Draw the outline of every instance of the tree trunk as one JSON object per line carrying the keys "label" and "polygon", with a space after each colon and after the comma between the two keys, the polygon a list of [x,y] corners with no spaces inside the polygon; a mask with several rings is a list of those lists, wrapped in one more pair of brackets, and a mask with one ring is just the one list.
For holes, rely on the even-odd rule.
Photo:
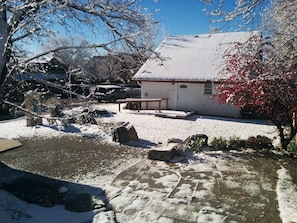
{"label": "tree trunk", "polygon": [[[6,12],[4,8],[2,9],[4,10],[0,10],[0,50],[0,88],[2,88],[2,84],[7,74],[6,67],[6,54],[5,50],[7,42],[8,36],[8,25],[6,19]],[[4,2],[0,4],[5,4]]]}
{"label": "tree trunk", "polygon": [[288,146],[293,138],[295,137],[297,132],[297,128],[292,125],[292,122],[290,127],[288,127],[289,131],[287,135],[285,133],[285,128],[280,124],[275,124],[279,132],[280,139],[281,143],[281,148],[285,151],[287,151],[288,147]]}

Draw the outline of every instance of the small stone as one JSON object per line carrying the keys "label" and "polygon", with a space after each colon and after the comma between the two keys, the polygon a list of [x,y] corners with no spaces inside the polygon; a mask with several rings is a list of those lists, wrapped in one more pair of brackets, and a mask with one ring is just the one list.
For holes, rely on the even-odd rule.
{"label": "small stone", "polygon": [[87,193],[81,193],[79,194],[72,194],[68,196],[65,197],[64,206],[66,210],[76,212],[84,212],[91,211],[95,209],[102,211],[106,211],[106,207],[104,201],[101,201],[103,200],[99,198],[91,195]]}
{"label": "small stone", "polygon": [[61,186],[58,190],[59,193],[67,193],[68,192],[68,188],[64,186]]}

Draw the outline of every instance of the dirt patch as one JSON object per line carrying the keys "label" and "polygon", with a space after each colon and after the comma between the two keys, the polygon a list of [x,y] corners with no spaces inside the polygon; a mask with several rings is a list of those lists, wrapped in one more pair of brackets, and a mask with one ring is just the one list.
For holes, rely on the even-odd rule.
{"label": "dirt patch", "polygon": [[146,157],[146,151],[142,149],[137,149],[137,148],[113,145],[82,137],[62,136],[64,137],[52,138],[33,138],[27,139],[25,138],[19,139],[23,146],[0,154],[0,161],[17,169],[55,178],[71,180],[76,179],[77,176],[84,176],[91,172],[97,172],[97,174],[103,177],[114,173],[123,165],[129,166],[131,161],[131,160]]}

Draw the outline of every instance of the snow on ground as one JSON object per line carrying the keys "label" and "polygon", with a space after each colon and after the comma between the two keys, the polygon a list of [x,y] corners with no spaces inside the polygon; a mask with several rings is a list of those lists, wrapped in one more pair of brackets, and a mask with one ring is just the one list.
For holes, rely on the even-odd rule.
{"label": "snow on ground", "polygon": [[297,220],[297,187],[296,185],[292,183],[292,178],[284,167],[280,167],[282,168],[277,171],[278,175],[277,189],[277,195],[279,206],[280,216],[283,222],[283,223],[287,223],[296,222]]}
{"label": "snow on ground", "polygon": [[57,137],[63,135],[69,134],[85,136],[91,136],[101,138],[103,138],[107,135],[103,132],[98,131],[98,126],[94,125],[72,125],[65,127],[61,124],[51,126],[46,119],[43,119],[43,125],[31,126],[26,126],[26,117],[22,117],[7,121],[0,121],[0,138],[5,138],[10,139],[24,137]]}
{"label": "snow on ground", "polygon": [[[208,204],[199,210],[189,209],[189,205],[184,205],[193,198],[198,200],[211,196],[215,183],[214,178],[220,176],[223,180],[223,174],[236,170],[243,176],[249,178],[256,174],[243,166],[231,166],[227,163],[230,157],[221,156],[219,151],[215,155],[202,153],[190,158],[187,164],[180,164],[179,168],[184,173],[199,174],[199,178],[190,183],[182,183],[180,172],[174,171],[161,162],[150,169],[151,173],[158,173],[159,177],[152,175],[151,179],[154,183],[142,182],[137,177],[122,189],[120,184],[105,187],[113,206],[119,213],[117,217],[120,222],[174,222],[170,218],[162,216],[158,212],[166,209],[169,215],[173,213],[192,222],[204,223],[209,222],[219,223],[226,222],[228,216],[223,212],[230,212],[229,207],[212,207]],[[136,112],[122,109],[119,113],[117,104],[93,105],[91,109],[104,108],[112,112],[112,115],[99,118],[99,123],[107,126],[107,132],[95,125],[72,125],[65,127],[61,125],[48,126],[47,120],[43,119],[43,125],[32,127],[26,127],[26,121],[24,117],[0,122],[0,138],[39,137],[53,137],[70,134],[89,136],[112,143],[111,138],[111,124],[119,122],[130,122],[135,128],[140,139],[138,143],[133,144],[141,147],[150,148],[161,144],[165,145],[169,138],[178,138],[183,140],[194,134],[206,134],[210,139],[214,137],[227,137],[238,136],[244,140],[250,136],[265,135],[271,138],[276,136],[275,127],[264,121],[254,121],[202,116],[195,115],[185,119],[172,119],[156,117],[153,110]],[[95,223],[110,222],[109,213],[97,213],[90,212],[74,214],[64,210],[60,205],[52,208],[44,208],[21,201],[8,193],[0,190],[0,219],[6,223],[15,222],[25,223],[50,222],[91,222]],[[297,191],[287,171],[283,167],[277,172],[278,178],[276,190],[281,218],[284,223],[297,222]],[[244,185],[244,190],[252,196],[259,195],[260,191],[259,181]],[[241,182],[236,182],[231,179],[225,179],[224,183],[230,188],[243,188]],[[101,186],[95,176],[88,182],[82,182],[85,184]],[[140,163],[136,172],[142,173],[144,166]],[[77,108],[67,113],[78,113],[84,108]],[[267,182],[265,187],[269,190],[274,190],[271,184]],[[158,188],[150,189],[155,185],[162,185],[162,189]],[[201,186],[200,190],[196,190],[199,184]],[[149,171],[144,174],[150,175]],[[16,212],[11,213],[12,209]]]}
{"label": "snow on ground", "polygon": [[[238,136],[243,139],[247,139],[249,136],[264,135],[271,137],[276,136],[276,128],[265,121],[255,121],[243,120],[224,118],[220,118],[208,116],[200,116],[196,115],[192,116],[187,119],[175,119],[155,117],[155,110],[141,111],[140,112],[121,109],[121,112],[118,112],[118,105],[112,104],[101,104],[90,108],[95,110],[95,109],[104,107],[109,111],[113,112],[113,115],[100,118],[99,121],[103,124],[107,124],[119,122],[130,122],[135,128],[140,139],[140,143],[145,144],[142,146],[148,146],[149,141],[153,145],[160,143],[166,144],[167,140],[173,138],[178,138],[184,140],[188,137],[194,134],[206,134],[210,139],[214,137],[227,137]],[[1,122],[0,137],[5,138],[32,137],[40,136],[45,137],[59,136],[65,134],[87,135],[95,137],[102,138],[106,140],[110,140],[110,134],[100,131],[96,125],[77,125],[75,124],[65,128],[64,126],[58,125],[50,126],[45,118],[42,126],[26,127],[26,122],[25,117],[16,119]],[[67,112],[67,114],[82,112],[83,108],[79,107]]]}

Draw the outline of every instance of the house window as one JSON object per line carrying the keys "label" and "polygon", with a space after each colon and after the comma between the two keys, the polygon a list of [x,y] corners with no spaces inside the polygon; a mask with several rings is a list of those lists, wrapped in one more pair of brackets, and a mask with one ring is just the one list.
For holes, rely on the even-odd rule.
{"label": "house window", "polygon": [[212,83],[205,83],[204,92],[205,95],[212,95],[213,91],[212,87],[213,89],[213,87]]}
{"label": "house window", "polygon": [[187,85],[180,85],[180,88],[187,88]]}

